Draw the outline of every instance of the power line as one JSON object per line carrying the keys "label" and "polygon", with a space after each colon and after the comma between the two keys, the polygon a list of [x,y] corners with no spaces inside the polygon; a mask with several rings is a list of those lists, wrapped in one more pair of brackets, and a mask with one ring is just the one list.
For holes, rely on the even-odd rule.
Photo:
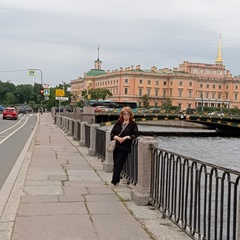
{"label": "power line", "polygon": [[11,70],[5,71],[7,70],[1,71],[0,69],[0,72],[17,72],[29,70],[30,69],[24,69],[20,70]]}

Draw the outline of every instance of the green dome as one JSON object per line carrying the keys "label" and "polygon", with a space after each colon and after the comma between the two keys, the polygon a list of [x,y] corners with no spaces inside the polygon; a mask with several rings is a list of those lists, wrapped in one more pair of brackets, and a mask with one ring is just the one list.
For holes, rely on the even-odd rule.
{"label": "green dome", "polygon": [[93,69],[89,70],[86,74],[88,76],[95,76],[102,75],[106,73],[106,71],[101,69]]}

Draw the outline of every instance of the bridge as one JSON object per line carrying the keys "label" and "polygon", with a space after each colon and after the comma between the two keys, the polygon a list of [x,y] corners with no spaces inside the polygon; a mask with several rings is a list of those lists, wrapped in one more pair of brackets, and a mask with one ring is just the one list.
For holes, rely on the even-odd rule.
{"label": "bridge", "polygon": [[[240,117],[236,116],[211,116],[203,114],[204,115],[198,114],[168,114],[144,113],[140,114],[135,112],[134,117],[135,121],[142,121],[140,122],[149,121],[160,121],[158,120],[166,121],[170,120],[179,121],[186,121],[194,123],[201,124],[208,126],[210,128],[214,129],[218,129],[218,131],[236,133],[236,134],[240,134]],[[114,124],[119,117],[119,113],[108,113],[104,112],[106,113],[96,113],[95,118],[95,122],[100,124],[101,125],[110,125]]]}

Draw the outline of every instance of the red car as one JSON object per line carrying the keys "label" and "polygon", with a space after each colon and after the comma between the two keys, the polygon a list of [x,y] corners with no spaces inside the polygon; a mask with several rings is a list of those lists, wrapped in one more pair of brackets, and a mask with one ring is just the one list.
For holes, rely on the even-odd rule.
{"label": "red car", "polygon": [[3,111],[3,119],[13,119],[17,120],[18,118],[18,112],[16,108],[12,107],[6,107]]}

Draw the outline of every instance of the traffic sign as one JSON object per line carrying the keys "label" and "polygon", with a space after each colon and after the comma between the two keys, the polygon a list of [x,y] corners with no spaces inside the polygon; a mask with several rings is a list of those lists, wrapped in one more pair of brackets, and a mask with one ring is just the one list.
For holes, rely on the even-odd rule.
{"label": "traffic sign", "polygon": [[63,97],[65,95],[65,91],[62,89],[56,89],[56,97]]}
{"label": "traffic sign", "polygon": [[44,89],[44,96],[49,96],[50,94],[50,90],[48,89]]}
{"label": "traffic sign", "polygon": [[68,97],[55,97],[56,100],[63,100],[67,101],[68,99]]}

